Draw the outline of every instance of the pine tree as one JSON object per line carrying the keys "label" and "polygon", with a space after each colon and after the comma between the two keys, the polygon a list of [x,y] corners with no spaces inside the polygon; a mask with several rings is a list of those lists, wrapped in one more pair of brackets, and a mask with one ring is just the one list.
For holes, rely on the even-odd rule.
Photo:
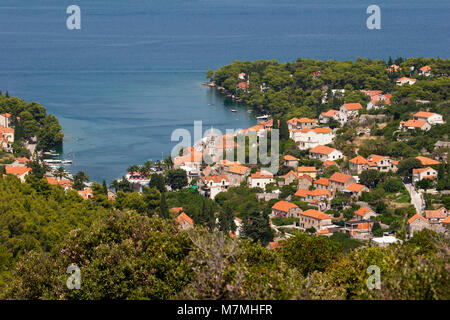
{"label": "pine tree", "polygon": [[7,89],[5,96],[6,98],[10,98],[10,96],[8,91]]}
{"label": "pine tree", "polygon": [[225,205],[221,211],[218,217],[219,223],[219,229],[224,232],[226,233],[231,232],[235,232],[236,228],[236,224],[234,222],[234,218],[232,210],[230,206],[229,205]]}
{"label": "pine tree", "polygon": [[106,196],[108,194],[108,190],[107,185],[105,180],[104,179],[102,184],[103,192]]}
{"label": "pine tree", "polygon": [[159,210],[159,215],[161,218],[168,219],[170,218],[169,210],[166,201],[166,197],[164,192],[162,193],[161,194]]}

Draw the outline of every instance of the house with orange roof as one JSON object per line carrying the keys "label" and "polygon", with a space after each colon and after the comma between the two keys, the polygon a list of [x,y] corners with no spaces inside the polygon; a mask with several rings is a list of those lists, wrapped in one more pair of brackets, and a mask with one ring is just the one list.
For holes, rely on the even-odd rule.
{"label": "house with orange roof", "polygon": [[413,237],[414,233],[420,231],[424,229],[431,229],[431,226],[427,219],[421,215],[422,214],[417,213],[407,221],[407,225],[409,237]]}
{"label": "house with orange roof", "polygon": [[431,125],[426,121],[420,120],[409,120],[405,121],[401,121],[399,126],[399,130],[407,131],[408,130],[414,130],[419,129],[423,131],[428,131],[431,129]]}
{"label": "house with orange roof", "polygon": [[250,173],[250,168],[247,167],[239,164],[231,167],[230,167],[226,173],[229,179],[230,183],[230,185],[240,185],[241,181],[242,183]]}
{"label": "house with orange roof", "polygon": [[375,109],[373,110],[375,110],[384,108],[386,105],[390,105],[391,103],[392,94],[379,94],[371,96],[371,100],[368,102],[367,106],[367,110]]}
{"label": "house with orange roof", "polygon": [[324,177],[321,178],[313,182],[313,187],[317,189],[327,189],[328,191],[329,185],[329,179]]}
{"label": "house with orange roof", "polygon": [[425,76],[431,76],[431,72],[432,68],[428,65],[426,65],[422,67],[419,70],[419,74]]}
{"label": "house with orange roof", "polygon": [[386,70],[390,72],[397,72],[403,69],[399,66],[395,64],[394,64],[392,65],[388,68]]}
{"label": "house with orange roof", "polygon": [[225,175],[213,175],[209,176],[201,177],[201,184],[200,186],[205,196],[211,198],[209,199],[214,199],[217,194],[221,192],[226,192],[229,186],[230,186],[230,182],[229,178]]}
{"label": "house with orange roof", "polygon": [[442,225],[445,229],[446,227],[447,232],[449,232],[450,230],[450,216],[449,216],[442,221]]}
{"label": "house with orange roof", "polygon": [[312,227],[318,230],[325,228],[328,226],[332,227],[331,216],[329,216],[329,215],[317,210],[313,209],[309,209],[300,213],[299,226],[304,229],[308,229]]}
{"label": "house with orange roof", "polygon": [[94,194],[93,190],[89,187],[86,187],[82,190],[78,191],[78,194],[85,200],[91,199],[94,198]]}
{"label": "house with orange roof", "polygon": [[249,81],[245,82],[241,82],[237,84],[236,88],[238,89],[242,89],[247,92],[248,92],[248,90],[250,86]]}
{"label": "house with orange roof", "polygon": [[19,178],[21,182],[25,182],[25,179],[27,175],[31,173],[32,169],[25,166],[14,166],[7,165],[5,168],[6,175],[13,175]]}
{"label": "house with orange roof", "polygon": [[360,111],[363,110],[363,106],[359,103],[345,103],[341,106],[340,111],[341,113],[346,115],[347,119],[349,119],[354,118],[358,116]]}
{"label": "house with orange roof", "polygon": [[288,185],[292,183],[298,179],[297,173],[292,170],[291,170],[286,174],[281,177],[284,179],[284,185]]}
{"label": "house with orange roof", "polygon": [[56,178],[50,177],[46,177],[47,182],[52,185],[57,185],[61,186],[64,190],[67,190],[71,188],[71,181],[66,179]]}
{"label": "house with orange roof", "polygon": [[360,221],[363,220],[369,220],[372,218],[377,216],[375,212],[372,209],[364,207],[360,207],[359,209],[355,211],[355,214],[352,220]]}
{"label": "house with orange roof", "polygon": [[366,240],[370,239],[372,235],[371,231],[374,224],[375,223],[371,220],[351,220],[344,223],[344,232],[348,234],[353,238],[360,240]]}
{"label": "house with orange roof", "polygon": [[312,119],[304,117],[302,118],[293,118],[287,121],[289,130],[300,129],[312,128],[317,127],[318,123],[318,120],[316,119]]}
{"label": "house with orange roof", "polygon": [[312,185],[314,180],[310,176],[305,174],[299,176],[297,172],[298,181],[298,185],[297,185],[299,189],[309,189]]}
{"label": "house with orange roof", "polygon": [[14,128],[4,127],[0,126],[0,138],[2,138],[4,139],[10,144],[14,143],[14,132],[15,132]]}
{"label": "house with orange roof", "polygon": [[350,185],[356,183],[356,181],[354,177],[350,175],[344,174],[339,172],[335,172],[329,179],[329,190],[334,194],[339,191],[343,191],[345,189]]}
{"label": "house with orange roof", "polygon": [[328,160],[324,161],[322,165],[323,165],[323,168],[326,168],[332,166],[338,166],[336,162],[334,161],[333,161]]}
{"label": "house with orange roof", "polygon": [[291,155],[285,155],[283,158],[285,167],[286,166],[289,167],[296,169],[297,169],[298,165],[298,163],[299,159]]}
{"label": "house with orange roof", "polygon": [[269,242],[268,247],[267,245],[268,249],[273,250],[277,250],[281,248],[282,248],[282,246],[280,242],[276,241],[271,241],[273,242]]}
{"label": "house with orange roof", "polygon": [[339,151],[334,148],[328,147],[323,145],[319,145],[309,150],[309,157],[313,159],[317,159],[322,161],[331,160],[329,161],[334,161],[343,157],[343,153]]}
{"label": "house with orange roof", "polygon": [[247,73],[239,73],[238,76],[239,79],[244,80],[245,80],[246,74]]}
{"label": "house with orange roof", "polygon": [[443,116],[439,114],[430,112],[428,112],[421,111],[414,114],[413,113],[413,118],[414,120],[425,121],[431,125],[431,126],[435,125],[439,125],[444,124]]}
{"label": "house with orange roof", "polygon": [[392,161],[389,156],[384,156],[372,154],[372,155],[368,156],[367,161],[367,163],[363,165],[363,170],[369,170],[367,169],[377,170],[381,172],[390,172],[388,171],[396,172],[398,168],[396,164],[392,162]]}
{"label": "house with orange roof", "polygon": [[339,110],[335,110],[331,109],[329,110],[321,113],[319,117],[319,121],[322,123],[326,124],[327,123],[332,119],[336,120],[336,121],[340,122],[341,126],[345,124],[347,122],[347,118],[346,114],[341,113]]}
{"label": "house with orange roof", "polygon": [[9,128],[11,128],[12,124],[12,118],[11,114],[7,113],[3,113],[1,114],[0,115],[0,127]]}
{"label": "house with orange roof", "polygon": [[425,210],[425,217],[431,225],[432,229],[438,232],[443,232],[445,231],[443,224],[442,224],[445,219],[449,216],[449,212],[448,211],[445,207],[441,207],[441,208],[434,210]]}
{"label": "house with orange roof", "polygon": [[307,175],[314,179],[316,178],[317,174],[317,169],[314,167],[305,166],[301,166],[297,168],[297,173],[299,176],[306,175]]}
{"label": "house with orange roof", "polygon": [[362,195],[362,192],[369,192],[369,189],[365,186],[360,184],[354,183],[352,183],[343,189],[343,192],[349,194],[350,196],[359,197]]}
{"label": "house with orange roof", "polygon": [[265,190],[266,185],[275,182],[273,174],[265,170],[261,170],[253,174],[251,174],[248,180],[248,185],[249,183],[250,188],[261,188]]}
{"label": "house with orange roof", "polygon": [[413,183],[414,184],[424,179],[436,180],[438,175],[437,171],[430,167],[425,167],[427,168],[419,168],[413,169],[412,181]]}
{"label": "house with orange roof", "polygon": [[178,223],[181,230],[186,230],[190,229],[194,227],[194,222],[186,213],[182,212],[181,214],[177,216],[176,221]]}
{"label": "house with orange roof", "polygon": [[195,171],[199,172],[202,163],[203,155],[201,152],[197,151],[194,150],[194,151],[188,154],[181,156],[175,157],[173,160],[175,169],[179,169],[182,167],[186,167],[190,168],[194,171]]}
{"label": "house with orange roof", "polygon": [[369,161],[365,158],[359,155],[349,160],[349,167],[350,171],[360,174],[364,169],[364,164],[365,166],[368,162]]}
{"label": "house with orange roof", "polygon": [[272,211],[271,218],[278,217],[298,217],[298,216],[301,211],[301,210],[298,206],[293,203],[287,201],[281,200],[283,201],[279,201],[272,206]]}
{"label": "house with orange roof", "polygon": [[405,84],[412,85],[416,83],[418,81],[415,79],[406,77],[402,77],[398,79],[397,78],[396,84],[400,86],[404,85]]}
{"label": "house with orange roof", "polygon": [[319,145],[324,145],[329,144],[333,142],[336,136],[333,131],[329,128],[317,128],[311,129],[308,128],[304,129],[296,129],[291,132],[291,138],[295,141],[298,146],[300,150],[305,150],[313,148]]}
{"label": "house with orange roof", "polygon": [[438,161],[427,157],[421,156],[417,156],[416,159],[418,159],[424,167],[425,166],[439,165],[441,163]]}

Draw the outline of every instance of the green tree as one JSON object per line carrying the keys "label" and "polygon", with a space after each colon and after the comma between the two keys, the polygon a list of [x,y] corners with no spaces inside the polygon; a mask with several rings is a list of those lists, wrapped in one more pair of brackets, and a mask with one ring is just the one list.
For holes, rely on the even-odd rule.
{"label": "green tree", "polygon": [[219,229],[225,233],[234,232],[236,231],[236,225],[234,221],[234,217],[233,212],[230,206],[229,205],[225,205],[221,210],[218,217],[219,227]]}
{"label": "green tree", "polygon": [[89,176],[83,171],[79,171],[78,173],[73,176],[73,188],[76,190],[83,190],[85,185],[85,183],[89,182]]}
{"label": "green tree", "polygon": [[188,184],[188,180],[186,171],[181,169],[177,169],[173,170],[169,170],[167,176],[167,181],[169,186],[174,190],[179,190],[187,186]]}

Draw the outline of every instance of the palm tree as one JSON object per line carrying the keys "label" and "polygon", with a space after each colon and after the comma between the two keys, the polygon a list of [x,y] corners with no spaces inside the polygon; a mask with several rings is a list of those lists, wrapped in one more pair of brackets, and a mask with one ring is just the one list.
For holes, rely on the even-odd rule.
{"label": "palm tree", "polygon": [[167,167],[168,170],[173,169],[174,164],[171,156],[169,155],[164,161],[164,163]]}
{"label": "palm tree", "polygon": [[113,180],[110,184],[110,188],[114,189],[116,193],[118,192],[120,185],[118,180]]}

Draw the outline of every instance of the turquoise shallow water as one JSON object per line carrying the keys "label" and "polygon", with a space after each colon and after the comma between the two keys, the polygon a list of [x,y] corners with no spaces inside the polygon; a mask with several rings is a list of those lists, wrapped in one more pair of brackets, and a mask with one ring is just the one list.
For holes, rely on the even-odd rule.
{"label": "turquoise shallow water", "polygon": [[[153,1],[137,0],[121,1],[115,0],[75,1],[82,8],[82,31],[68,31],[65,26],[66,8],[74,1],[58,0],[3,0],[0,4],[0,88],[28,100],[38,101],[59,118],[66,137],[64,147],[67,156],[74,156],[73,171],[84,170],[95,180],[110,180],[122,175],[128,165],[167,155],[175,144],[170,142],[170,135],[174,129],[192,127],[194,120],[203,120],[205,129],[212,125],[220,129],[247,127],[255,123],[254,115],[249,115],[244,107],[230,106],[208,88],[200,85],[208,68],[217,68],[234,60],[277,59],[281,61],[295,60],[298,56],[322,59],[354,59],[358,56],[386,59],[390,56],[434,56],[449,57],[449,2],[437,0],[423,1],[375,1],[382,8],[382,30],[370,31],[365,27],[366,7],[373,3],[357,0],[332,1],[328,0],[289,1],[253,0],[244,1],[230,0]],[[231,113],[229,109],[239,109],[238,114]]]}

